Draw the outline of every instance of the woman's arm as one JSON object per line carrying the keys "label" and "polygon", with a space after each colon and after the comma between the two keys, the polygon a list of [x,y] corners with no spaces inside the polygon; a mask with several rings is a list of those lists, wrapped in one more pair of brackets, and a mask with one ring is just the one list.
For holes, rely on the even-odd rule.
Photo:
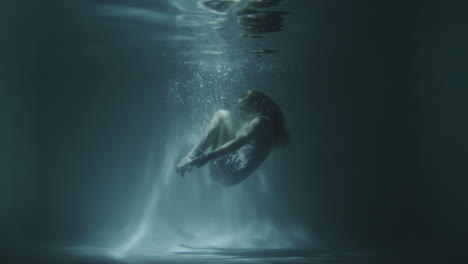
{"label": "woman's arm", "polygon": [[196,159],[191,162],[192,166],[200,167],[204,165],[209,161],[216,158],[237,150],[244,145],[264,129],[268,121],[264,118],[256,118],[250,122],[250,124],[241,128],[237,134],[236,138],[220,146],[216,149],[212,151],[207,153],[207,154]]}

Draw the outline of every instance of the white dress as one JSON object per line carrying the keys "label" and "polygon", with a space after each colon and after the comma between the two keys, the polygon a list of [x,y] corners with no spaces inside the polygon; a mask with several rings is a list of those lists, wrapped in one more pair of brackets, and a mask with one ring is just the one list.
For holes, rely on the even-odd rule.
{"label": "white dress", "polygon": [[252,139],[236,151],[227,154],[212,160],[209,166],[211,179],[225,186],[232,186],[238,184],[255,171],[263,162],[268,156],[270,150],[265,140],[259,139]]}

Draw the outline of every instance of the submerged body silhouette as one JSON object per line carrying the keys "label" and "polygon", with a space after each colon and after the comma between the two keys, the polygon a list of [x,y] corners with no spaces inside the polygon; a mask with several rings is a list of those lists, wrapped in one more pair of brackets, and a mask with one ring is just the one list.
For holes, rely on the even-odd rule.
{"label": "submerged body silhouette", "polygon": [[243,122],[239,129],[236,121],[231,112],[224,110],[217,111],[211,120],[204,134],[198,143],[179,163],[176,168],[176,171],[183,176],[187,172],[194,167],[200,167],[210,162],[209,167],[210,175],[213,180],[225,186],[232,186],[241,182],[258,168],[268,156],[272,149],[285,145],[289,142],[289,138],[285,128],[281,111],[278,105],[271,99],[263,93],[256,91],[247,91],[237,100],[240,116]]}

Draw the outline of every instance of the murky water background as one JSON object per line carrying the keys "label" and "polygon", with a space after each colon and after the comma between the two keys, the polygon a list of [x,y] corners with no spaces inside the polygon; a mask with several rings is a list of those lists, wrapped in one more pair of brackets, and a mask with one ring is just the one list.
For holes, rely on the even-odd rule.
{"label": "murky water background", "polygon": [[[0,214],[1,245],[11,255],[26,261],[102,263],[338,263],[412,263],[423,262],[446,263],[450,256],[463,256],[467,237],[466,179],[466,104],[467,68],[465,4],[457,1],[395,1],[383,3],[372,1],[308,1],[304,0],[260,1],[132,0],[38,1],[3,1],[0,10],[1,23],[0,104],[2,122],[1,155]],[[184,179],[175,174],[174,166],[195,143],[214,111],[221,108],[232,109],[232,99],[246,89],[258,89],[270,95],[282,105],[293,143],[285,149],[272,153],[263,166],[238,187],[224,188],[209,181],[206,169],[194,170]]]}
{"label": "murky water background", "polygon": [[173,31],[155,36],[168,45],[178,47],[172,54],[161,54],[175,59],[179,73],[167,83],[165,100],[160,102],[165,104],[171,110],[170,119],[159,128],[167,130],[167,135],[163,144],[159,144],[150,150],[146,173],[147,183],[146,195],[142,196],[142,210],[136,213],[130,225],[133,229],[117,248],[111,250],[111,254],[121,257],[134,256],[148,256],[180,250],[181,247],[203,248],[210,247],[233,248],[291,248],[310,245],[311,239],[299,223],[283,227],[269,210],[275,205],[274,190],[270,185],[271,178],[267,163],[243,184],[232,188],[223,188],[210,181],[207,169],[195,170],[189,176],[182,180],[174,173],[174,166],[196,142],[214,112],[218,109],[230,109],[237,96],[247,89],[259,89],[251,85],[249,78],[266,78],[263,76],[276,74],[282,66],[275,60],[266,61],[259,55],[255,56],[249,51],[255,50],[255,43],[240,38],[242,28],[238,21],[239,17],[235,14],[249,3],[238,1],[230,1],[231,6],[225,10],[214,10],[205,5],[220,1],[169,1],[163,9],[173,9],[172,14],[160,11],[161,7],[149,8],[139,5],[129,7],[115,4],[100,4],[95,7],[97,12],[106,17],[127,17],[139,21],[147,19],[157,23],[154,27],[162,27],[168,24],[173,27]]}

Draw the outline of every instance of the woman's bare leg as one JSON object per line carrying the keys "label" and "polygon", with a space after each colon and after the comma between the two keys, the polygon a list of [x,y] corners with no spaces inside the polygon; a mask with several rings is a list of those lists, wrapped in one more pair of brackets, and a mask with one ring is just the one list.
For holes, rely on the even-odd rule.
{"label": "woman's bare leg", "polygon": [[214,149],[223,144],[235,138],[235,123],[231,113],[225,110],[220,110],[215,113],[200,140],[195,146],[179,163],[176,168],[176,171],[183,176],[183,175],[190,167],[190,162],[194,159],[202,154],[210,147]]}

